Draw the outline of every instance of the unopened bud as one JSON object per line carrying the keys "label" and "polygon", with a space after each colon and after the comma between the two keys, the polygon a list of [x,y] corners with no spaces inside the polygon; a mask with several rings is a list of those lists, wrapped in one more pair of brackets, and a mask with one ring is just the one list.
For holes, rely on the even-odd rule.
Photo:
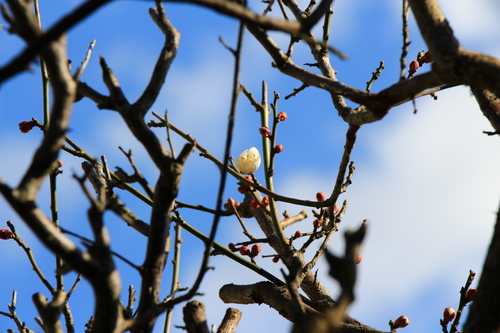
{"label": "unopened bud", "polygon": [[472,302],[474,299],[477,292],[477,289],[473,288],[469,289],[468,289],[465,296],[466,302],[467,303]]}
{"label": "unopened bud", "polygon": [[283,145],[279,144],[277,145],[273,148],[274,153],[276,154],[281,153],[284,149]]}
{"label": "unopened bud", "polygon": [[316,229],[320,228],[322,226],[323,222],[321,220],[317,219],[316,218],[313,222],[313,227]]}
{"label": "unopened bud", "polygon": [[267,127],[264,126],[260,128],[259,129],[260,134],[264,137],[269,137],[271,136],[271,132],[270,131]]}
{"label": "unopened bud", "polygon": [[294,239],[296,239],[302,237],[303,233],[299,230],[297,230],[294,235],[293,238]]}
{"label": "unopened bud", "polygon": [[358,254],[356,257],[356,264],[360,264],[362,260],[362,256]]}
{"label": "unopened bud", "polygon": [[274,264],[275,263],[278,263],[279,261],[279,256],[275,255],[277,256],[274,256],[272,260]]}
{"label": "unopened bud", "polygon": [[228,245],[228,249],[232,251],[233,252],[237,251],[238,250],[236,246],[235,247],[234,243],[229,243]]}
{"label": "unopened bud", "polygon": [[242,193],[240,194],[245,194],[249,192],[250,188],[246,185],[242,185],[238,187],[238,192]]}
{"label": "unopened bud", "polygon": [[395,329],[399,328],[403,328],[409,325],[410,321],[409,320],[406,316],[402,315],[403,316],[398,317],[395,321],[393,325],[394,330]]}
{"label": "unopened bud", "polygon": [[326,196],[324,192],[318,192],[316,195],[317,202],[318,201],[324,201],[326,200]]}
{"label": "unopened bud", "polygon": [[277,116],[278,121],[285,121],[287,118],[287,114],[284,112],[279,112]]}
{"label": "unopened bud", "polygon": [[269,197],[267,196],[262,199],[262,203],[264,206],[268,206],[270,202],[269,201]]}
{"label": "unopened bud", "polygon": [[250,249],[246,246],[241,246],[239,249],[239,253],[242,255],[249,255],[250,253]]}
{"label": "unopened bud", "polygon": [[251,200],[250,202],[250,206],[252,209],[256,209],[260,208],[260,206],[256,200]]}
{"label": "unopened bud", "polygon": [[252,257],[256,257],[261,251],[261,245],[259,244],[254,244],[251,249],[250,256]]}
{"label": "unopened bud", "polygon": [[446,323],[450,322],[454,319],[456,315],[456,311],[452,308],[450,307],[446,307],[443,314],[443,319],[445,322]]}
{"label": "unopened bud", "polygon": [[19,128],[22,133],[26,133],[30,132],[35,125],[36,124],[32,121],[24,121],[18,124]]}
{"label": "unopened bud", "polygon": [[227,203],[230,205],[228,206],[235,207],[235,203],[234,199],[230,198],[228,198]]}
{"label": "unopened bud", "polygon": [[421,58],[420,60],[424,63],[429,63],[433,62],[433,59],[431,54],[430,51],[427,51]]}
{"label": "unopened bud", "polygon": [[6,229],[0,229],[0,239],[2,239],[6,240],[11,238],[15,238],[15,235],[10,231]]}
{"label": "unopened bud", "polygon": [[410,68],[409,73],[411,75],[415,73],[416,73],[416,72],[420,66],[417,60],[414,60],[410,63],[409,68]]}

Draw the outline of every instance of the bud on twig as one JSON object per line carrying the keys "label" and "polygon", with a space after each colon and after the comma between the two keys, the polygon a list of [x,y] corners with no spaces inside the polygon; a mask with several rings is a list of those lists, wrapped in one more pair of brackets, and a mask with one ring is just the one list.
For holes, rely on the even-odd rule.
{"label": "bud on twig", "polygon": [[443,314],[443,319],[446,324],[450,322],[454,319],[456,315],[456,311],[452,308],[450,307],[446,307]]}
{"label": "bud on twig", "polygon": [[324,201],[326,200],[326,196],[324,192],[318,192],[316,195],[317,202],[318,201]]}
{"label": "bud on twig", "polygon": [[15,238],[15,235],[10,231],[6,229],[0,229],[0,239],[2,239],[6,240],[11,238]]}
{"label": "bud on twig", "polygon": [[402,328],[403,328],[409,325],[410,321],[409,320],[406,316],[402,315],[403,316],[398,317],[395,321],[393,325],[393,329]]}

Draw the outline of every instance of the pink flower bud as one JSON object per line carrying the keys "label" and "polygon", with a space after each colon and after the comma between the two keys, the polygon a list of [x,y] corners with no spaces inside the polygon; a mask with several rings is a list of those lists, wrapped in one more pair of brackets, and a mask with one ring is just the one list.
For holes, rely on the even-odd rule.
{"label": "pink flower bud", "polygon": [[253,209],[258,209],[260,206],[256,200],[251,200],[250,203],[250,207]]}
{"label": "pink flower bud", "polygon": [[15,236],[12,232],[6,229],[0,229],[0,239],[2,239],[6,240],[12,238],[16,237]]}
{"label": "pink flower bud", "polygon": [[445,322],[446,323],[450,322],[454,319],[456,315],[456,311],[452,308],[450,307],[446,307],[443,314],[443,319]]}
{"label": "pink flower bud", "polygon": [[473,288],[469,289],[468,289],[465,296],[466,302],[467,303],[472,302],[474,299],[477,292],[477,289]]}
{"label": "pink flower bud", "polygon": [[262,199],[262,203],[264,206],[268,206],[269,204],[269,197],[267,196]]}
{"label": "pink flower bud", "polygon": [[251,249],[250,256],[252,257],[256,257],[261,251],[261,245],[259,244],[254,244]]}
{"label": "pink flower bud", "polygon": [[334,206],[334,214],[338,214],[338,213],[340,210],[339,206],[336,204]]}
{"label": "pink flower bud", "polygon": [[276,154],[281,153],[284,149],[283,145],[279,144],[277,145],[273,148],[274,153]]}
{"label": "pink flower bud", "polygon": [[411,62],[409,66],[410,69],[409,72],[410,75],[414,74],[418,69],[420,66],[417,60],[415,60]]}
{"label": "pink flower bud", "polygon": [[250,254],[250,250],[247,246],[243,246],[239,248],[239,253],[242,255],[248,255]]}
{"label": "pink flower bud", "polygon": [[362,260],[362,256],[358,254],[356,257],[356,264],[360,264]]}
{"label": "pink flower bud", "polygon": [[267,127],[263,126],[264,127],[259,128],[259,131],[261,135],[268,138],[269,137],[271,137],[271,133],[269,129]]}
{"label": "pink flower bud", "polygon": [[317,219],[316,218],[313,222],[313,227],[316,229],[320,228],[322,226],[323,222],[321,220]]}
{"label": "pink flower bud", "polygon": [[324,201],[326,200],[326,196],[324,192],[318,192],[316,195],[317,202],[318,201]]}
{"label": "pink flower bud", "polygon": [[36,124],[32,121],[23,121],[17,125],[19,125],[19,128],[22,133],[26,133],[30,132],[35,125]]}
{"label": "pink flower bud", "polygon": [[230,198],[228,198],[227,203],[230,205],[228,206],[235,207],[236,203],[235,203],[234,199]]}
{"label": "pink flower bud", "polygon": [[296,231],[293,237],[293,239],[296,239],[302,237],[303,233],[299,230],[297,231]]}
{"label": "pink flower bud", "polygon": [[64,162],[60,160],[55,161],[57,162],[57,168],[61,168],[63,166]]}
{"label": "pink flower bud", "polygon": [[284,112],[279,112],[277,116],[278,121],[285,121],[287,118],[287,114]]}
{"label": "pink flower bud", "polygon": [[406,316],[402,315],[403,316],[398,317],[395,321],[393,325],[394,330],[395,329],[399,328],[403,328],[409,325],[410,321],[409,320]]}

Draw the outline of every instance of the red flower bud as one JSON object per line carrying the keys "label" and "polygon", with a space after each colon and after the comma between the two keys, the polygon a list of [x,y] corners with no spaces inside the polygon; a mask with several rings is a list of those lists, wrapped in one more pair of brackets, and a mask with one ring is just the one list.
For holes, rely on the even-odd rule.
{"label": "red flower bud", "polygon": [[250,203],[250,207],[253,209],[258,209],[260,206],[256,200],[251,200]]}
{"label": "red flower bud", "polygon": [[443,314],[443,320],[447,323],[451,322],[455,317],[456,316],[456,312],[453,308],[449,307],[446,307]]}
{"label": "red flower bud", "polygon": [[293,239],[296,239],[302,237],[303,233],[299,230],[297,231],[296,231],[293,237]]}
{"label": "red flower bud", "polygon": [[466,299],[466,303],[472,302],[474,300],[477,290],[478,289],[472,288],[468,290],[467,290],[465,298]]}
{"label": "red flower bud", "polygon": [[334,206],[334,214],[338,214],[338,213],[340,210],[339,206],[336,204]]}
{"label": "red flower bud", "polygon": [[421,58],[422,63],[429,63],[433,62],[433,59],[431,54],[430,51],[427,51]]}
{"label": "red flower bud", "polygon": [[235,243],[229,243],[228,245],[228,249],[232,251],[233,252],[237,251],[237,249],[235,245],[233,244]]}
{"label": "red flower bud", "polygon": [[272,260],[274,264],[275,263],[278,263],[279,261],[279,256],[275,255],[277,256],[274,256]]}
{"label": "red flower bud", "polygon": [[280,145],[276,145],[273,149],[273,150],[275,154],[281,153],[284,149],[283,145],[279,144]]}
{"label": "red flower bud", "polygon": [[61,168],[63,166],[64,162],[60,160],[55,161],[57,162],[57,168]]}
{"label": "red flower bud", "polygon": [[313,227],[316,229],[320,228],[322,226],[323,222],[321,220],[317,219],[316,218],[313,222]]}
{"label": "red flower bud", "polygon": [[284,112],[279,112],[277,116],[278,121],[285,121],[287,118],[287,114]]}
{"label": "red flower bud", "polygon": [[230,205],[228,206],[235,207],[236,203],[235,203],[234,199],[230,198],[228,198],[227,203]]}
{"label": "red flower bud", "polygon": [[261,251],[261,245],[257,244],[254,244],[251,249],[250,256],[252,257],[256,257]]}
{"label": "red flower bud", "polygon": [[267,196],[262,199],[262,203],[264,206],[268,206],[269,204],[269,197]]}
{"label": "red flower bud", "polygon": [[420,66],[417,60],[415,60],[411,62],[409,66],[410,69],[409,72],[410,75],[414,74],[418,69]]}
{"label": "red flower bud", "polygon": [[10,231],[6,229],[0,229],[0,239],[2,239],[6,240],[11,238],[15,238],[15,235]]}
{"label": "red flower bud", "polygon": [[271,133],[269,129],[267,127],[263,126],[264,127],[259,128],[259,131],[262,136],[267,137],[271,137]]}
{"label": "red flower bud", "polygon": [[318,201],[324,201],[326,200],[326,196],[324,192],[318,192],[316,195],[317,202]]}
{"label": "red flower bud", "polygon": [[250,188],[246,185],[242,185],[238,187],[238,192],[242,193],[240,194],[245,194],[249,192],[250,190]]}
{"label": "red flower bud", "polygon": [[399,328],[403,328],[409,325],[409,320],[405,315],[398,317],[395,321],[393,325],[394,330],[395,329]]}
{"label": "red flower bud", "polygon": [[35,125],[36,124],[32,121],[24,121],[18,124],[19,128],[22,133],[26,133],[30,132]]}
{"label": "red flower bud", "polygon": [[362,260],[362,256],[358,254],[356,258],[356,264],[360,264]]}
{"label": "red flower bud", "polygon": [[247,246],[243,246],[239,248],[239,251],[241,255],[248,255],[250,254],[250,250]]}

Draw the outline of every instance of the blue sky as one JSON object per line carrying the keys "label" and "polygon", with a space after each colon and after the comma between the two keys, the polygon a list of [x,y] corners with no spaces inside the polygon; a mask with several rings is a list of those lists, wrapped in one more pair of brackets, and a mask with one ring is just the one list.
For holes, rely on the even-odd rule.
{"label": "blue sky", "polygon": [[[439,318],[444,308],[457,306],[459,293],[470,269],[479,273],[491,234],[499,199],[498,138],[485,136],[481,131],[492,129],[480,112],[466,86],[439,93],[437,102],[428,97],[417,101],[417,115],[410,104],[394,108],[383,121],[361,127],[353,156],[356,166],[353,184],[341,198],[350,201],[340,231],[357,227],[364,218],[369,220],[369,232],[364,248],[357,290],[357,299],[349,311],[352,316],[380,330],[388,330],[387,321],[405,313],[412,323],[403,332],[439,331]],[[220,35],[230,45],[236,45],[237,21],[192,5],[171,3],[166,5],[167,14],[181,33],[180,48],[160,96],[152,109],[162,114],[168,108],[170,120],[218,157],[222,157],[229,102],[233,63],[232,55],[217,41]],[[294,98],[279,101],[279,109],[288,113],[288,120],[280,125],[278,140],[286,148],[276,159],[276,191],[284,195],[313,200],[317,191],[330,192],[334,183],[347,127],[337,115],[326,92],[309,87]],[[102,93],[106,92],[101,79],[98,57],[103,56],[116,74],[129,100],[134,101],[146,85],[164,37],[149,18],[147,11],[152,1],[118,1],[106,6],[68,33],[68,53],[75,69],[83,58],[91,39],[97,41],[91,61],[81,79]],[[362,90],[382,59],[386,68],[371,90],[377,92],[398,80],[401,39],[400,1],[361,1],[335,1],[331,43],[349,56],[347,62],[332,58],[339,80]],[[13,186],[17,184],[41,138],[40,132],[20,133],[17,124],[32,117],[42,119],[41,86],[38,66],[33,64],[32,69],[0,86],[0,175]],[[127,130],[119,116],[113,111],[99,110],[87,99],[75,104],[69,136],[92,156],[106,155],[109,165],[131,170],[117,146],[133,150],[137,164],[152,184],[157,174],[144,151]],[[500,57],[499,4],[492,0],[440,1],[459,40],[467,48]],[[31,295],[36,292],[48,293],[33,273],[25,256],[12,240],[0,243],[5,274],[0,275],[0,311],[6,311],[13,289],[18,291],[18,314],[36,331]],[[259,100],[262,79],[283,97],[302,84],[270,67],[271,59],[247,32],[245,39],[241,81]],[[82,235],[91,235],[85,217],[88,205],[72,175],[82,173],[79,159],[63,153],[64,173],[59,176],[60,218],[63,226]],[[219,324],[226,307],[217,297],[219,288],[226,283],[246,284],[261,281],[261,277],[222,257],[216,257],[210,262],[216,269],[208,273],[200,291],[205,293],[208,323]],[[194,153],[187,162],[179,200],[213,207],[219,176],[217,168]],[[258,115],[242,94],[239,101],[232,155],[260,144]],[[265,305],[230,305],[244,311],[239,332],[286,331],[290,324]],[[106,220],[112,239],[112,248],[137,264],[142,263],[145,240],[110,213]],[[33,250],[47,278],[53,280],[53,259],[1,198],[0,205],[1,218],[15,223],[23,239]],[[181,285],[188,288],[196,276],[201,258],[201,243],[184,231],[181,274]],[[42,1],[40,5],[44,27],[48,27],[82,1]],[[83,282],[72,297],[77,330],[81,332],[93,306],[86,301],[90,288]],[[7,33],[8,24],[4,23],[0,36],[2,66],[22,49],[22,42]],[[245,240],[235,218],[224,218],[216,240],[223,244]],[[183,218],[201,231],[208,232],[212,219],[208,214],[181,210]],[[148,220],[148,207],[126,193],[118,194],[143,220]],[[410,58],[425,48],[411,17],[410,26]],[[119,261],[124,291],[131,284],[140,287],[138,274]],[[335,296],[339,292],[336,283],[326,276],[327,269],[321,261],[318,274]],[[295,63],[311,62],[310,54],[304,44],[296,45]],[[310,218],[285,231],[287,235],[312,229]],[[257,263],[279,276],[280,265],[259,257]],[[241,201],[234,180],[228,179],[226,195]],[[40,192],[40,206],[49,213],[48,186]],[[342,250],[343,240],[340,232],[329,247],[338,253]],[[301,207],[279,204],[279,209],[296,215]],[[0,316],[0,329],[15,328],[10,320]],[[285,35],[274,32],[273,37],[283,47],[288,43]],[[182,325],[182,313],[178,307],[173,324]],[[259,235],[256,224],[249,219],[247,226],[255,235]],[[165,277],[165,296],[170,286],[168,265]],[[71,272],[66,278],[68,289],[75,277]],[[184,143],[181,139],[174,139],[178,152]],[[157,130],[158,135],[164,137],[164,130]],[[84,303],[86,310],[76,311]],[[262,254],[273,254],[268,248]],[[263,179],[261,169],[256,176]]]}

